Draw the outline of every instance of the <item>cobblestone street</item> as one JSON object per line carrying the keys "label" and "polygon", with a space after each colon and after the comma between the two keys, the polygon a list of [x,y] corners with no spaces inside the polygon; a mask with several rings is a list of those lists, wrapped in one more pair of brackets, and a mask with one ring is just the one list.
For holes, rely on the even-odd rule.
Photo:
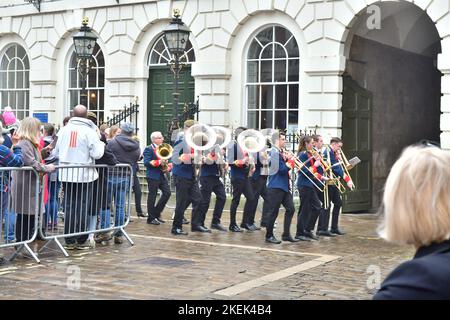
{"label": "cobblestone street", "polygon": [[[167,211],[162,215],[167,222],[159,226],[145,224],[147,220],[134,217],[126,230],[135,242],[133,247],[126,242],[121,245],[109,244],[105,246],[99,245],[94,250],[68,252],[72,257],[66,258],[59,252],[46,251],[40,255],[41,265],[26,257],[19,257],[13,262],[0,268],[0,298],[5,299],[303,299],[370,299],[374,291],[366,285],[371,274],[367,268],[372,265],[380,268],[382,280],[399,263],[410,258],[413,253],[412,249],[390,245],[376,236],[377,217],[371,214],[359,215],[343,215],[341,219],[342,228],[348,235],[332,238],[322,238],[317,242],[283,243],[279,246],[264,243],[264,231],[237,233],[215,231],[211,234],[191,233],[186,237],[175,237],[170,234],[171,212]],[[227,213],[225,211],[223,224],[227,225]],[[282,224],[282,217],[278,218],[278,225]],[[190,231],[190,226],[185,226],[186,231]],[[279,227],[275,233],[280,236]],[[295,218],[292,227],[294,233]]]}

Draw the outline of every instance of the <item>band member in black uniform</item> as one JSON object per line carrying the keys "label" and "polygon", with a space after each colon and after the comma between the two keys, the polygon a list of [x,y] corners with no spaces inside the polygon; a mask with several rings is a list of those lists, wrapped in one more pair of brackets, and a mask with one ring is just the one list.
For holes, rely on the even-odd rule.
{"label": "band member in black uniform", "polygon": [[[216,148],[218,150],[211,150],[203,160],[200,173],[200,188],[202,199],[200,206],[199,218],[196,224],[205,228],[205,219],[211,199],[212,192],[214,192],[216,196],[216,201],[214,209],[212,222],[210,228],[222,231],[228,231],[221,223],[221,217],[226,200],[226,196],[224,184],[221,180],[221,169],[220,165],[226,165],[228,164],[223,164],[224,150]],[[226,171],[227,167],[222,168]],[[218,154],[219,151],[222,154]]]}
{"label": "band member in black uniform", "polygon": [[322,170],[319,159],[315,159],[311,151],[313,146],[312,143],[312,138],[309,136],[303,136],[300,140],[298,158],[303,165],[298,172],[297,186],[299,191],[300,199],[300,207],[298,213],[296,239],[304,241],[318,240],[318,237],[308,230],[310,224],[310,220],[319,215],[322,208],[322,204],[319,199],[316,189],[319,188],[323,188],[326,178],[321,174]]}
{"label": "band member in black uniform", "polygon": [[244,208],[244,212],[248,212],[248,221],[243,221],[242,225],[247,225],[248,228],[252,230],[259,230],[262,228],[255,226],[255,217],[259,199],[261,197],[264,199],[262,216],[261,219],[261,226],[266,227],[268,218],[270,214],[268,204],[267,206],[268,197],[267,199],[266,187],[269,170],[269,156],[267,151],[263,149],[263,151],[253,154],[253,158],[255,159],[255,170],[251,177],[250,181],[253,192],[253,200],[247,201]]}
{"label": "band member in black uniform", "polygon": [[286,210],[285,214],[282,241],[297,242],[298,240],[293,238],[290,234],[290,228],[293,215],[295,211],[293,196],[290,189],[290,184],[289,171],[294,168],[295,164],[290,155],[286,155],[283,150],[285,145],[286,136],[282,133],[281,133],[273,138],[274,145],[272,148],[270,156],[270,168],[267,189],[267,197],[269,201],[270,215],[266,229],[266,242],[277,244],[282,242],[276,238],[273,233],[274,224],[279,213],[280,205],[284,206]]}
{"label": "band member in black uniform", "polygon": [[[345,172],[339,162],[343,163],[342,162],[340,151],[343,145],[343,143],[341,139],[337,137],[333,137],[330,141],[330,146],[328,146],[324,152],[324,160],[325,158],[328,162],[328,158],[335,176],[344,179],[350,189],[354,187],[353,183],[351,179]],[[331,228],[329,232],[336,235],[344,235],[345,233],[338,228],[338,224],[340,211],[342,206],[342,200],[339,189],[335,185],[330,185],[328,190],[329,195],[330,203],[333,203],[332,220]],[[319,230],[322,232],[328,231],[330,208],[325,213],[322,219],[319,217]]]}
{"label": "band member in black uniform", "polygon": [[[171,232],[176,235],[187,235],[188,233],[183,231],[182,226],[184,212],[187,208],[191,200],[192,206],[192,222],[196,220],[199,213],[199,208],[201,200],[201,196],[197,180],[194,173],[194,166],[193,162],[194,156],[194,151],[186,142],[183,135],[174,145],[174,150],[172,158],[172,162],[174,165],[172,171],[175,179],[176,193],[176,205],[174,218]],[[195,124],[195,120],[187,120],[184,124],[184,129],[185,131]],[[194,231],[208,232],[210,230],[200,226],[192,227]]]}
{"label": "band member in black uniform", "polygon": [[[312,234],[312,230],[313,232],[318,218],[323,217],[327,214],[326,211],[327,209],[324,208],[325,199],[324,198],[324,193],[316,188],[314,188],[322,204],[321,210],[314,212],[319,214],[317,215],[311,215],[310,221],[307,230],[307,232]],[[317,153],[318,157],[322,157],[323,140],[322,136],[316,134],[312,136],[313,141],[313,148]],[[320,231],[319,226],[317,228],[317,235],[320,236],[334,237],[335,235],[327,231]],[[325,170],[323,163],[321,163],[321,167],[317,170],[322,175]],[[324,162],[323,158],[321,162]]]}
{"label": "band member in black uniform", "polygon": [[[167,161],[169,160],[162,160],[158,157],[157,152],[158,147],[164,142],[164,138],[161,132],[152,132],[151,137],[152,144],[146,147],[143,154],[144,156],[144,166],[146,167],[148,188],[149,192],[147,202],[148,213],[147,222],[149,224],[158,225],[165,222],[165,221],[161,219],[161,214],[171,195],[169,184],[165,174],[171,171],[173,165]],[[162,192],[161,196],[155,207],[158,188]]]}
{"label": "band member in black uniform", "polygon": [[[238,226],[236,222],[236,213],[240,200],[242,194],[244,194],[246,201],[253,201],[253,193],[250,182],[249,173],[249,156],[238,144],[236,140],[230,146],[227,150],[227,161],[231,168],[231,182],[233,190],[233,196],[230,208],[230,223],[229,230],[233,232],[240,232],[242,231]],[[247,129],[244,127],[240,127],[235,130],[236,139],[240,133]],[[244,211],[242,221],[248,221],[248,212]],[[245,224],[241,225],[249,231],[253,231],[250,227]]]}

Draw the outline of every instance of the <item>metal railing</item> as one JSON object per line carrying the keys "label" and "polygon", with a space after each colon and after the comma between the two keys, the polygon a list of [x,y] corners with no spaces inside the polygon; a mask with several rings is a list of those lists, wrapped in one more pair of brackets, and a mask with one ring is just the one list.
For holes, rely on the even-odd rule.
{"label": "metal railing", "polygon": [[114,125],[119,125],[123,122],[130,122],[134,124],[136,128],[135,133],[137,135],[139,129],[137,125],[138,124],[139,106],[140,105],[136,104],[130,103],[130,106],[124,105],[124,109],[122,110],[117,114],[113,114],[112,118],[108,117],[106,122],[110,127]]}

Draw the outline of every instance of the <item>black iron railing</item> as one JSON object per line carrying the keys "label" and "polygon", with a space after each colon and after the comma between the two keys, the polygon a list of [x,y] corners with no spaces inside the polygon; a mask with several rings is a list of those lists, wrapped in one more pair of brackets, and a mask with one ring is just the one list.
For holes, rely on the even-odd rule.
{"label": "black iron railing", "polygon": [[138,126],[138,121],[139,105],[137,104],[130,103],[130,106],[124,105],[124,109],[120,111],[120,112],[116,114],[113,112],[113,116],[112,118],[108,117],[106,122],[110,127],[114,125],[119,125],[124,122],[130,122],[134,124],[136,128],[136,132],[135,133],[136,135],[139,129]]}
{"label": "black iron railing", "polygon": [[180,128],[182,128],[184,122],[189,119],[194,119],[198,121],[199,107],[199,101],[198,96],[196,102],[188,103],[190,104],[186,103],[185,104],[183,108],[183,112],[175,118],[175,117],[168,123],[167,134],[168,137],[172,137],[172,133],[176,130]]}

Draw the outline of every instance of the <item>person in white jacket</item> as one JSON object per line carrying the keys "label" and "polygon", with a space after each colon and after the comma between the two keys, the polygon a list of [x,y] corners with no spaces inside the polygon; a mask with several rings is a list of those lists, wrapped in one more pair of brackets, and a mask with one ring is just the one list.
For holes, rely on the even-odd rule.
{"label": "person in white jacket", "polygon": [[[92,121],[87,118],[87,111],[86,107],[82,105],[78,105],[73,110],[73,117],[69,120],[68,124],[59,131],[57,143],[55,149],[58,155],[60,166],[78,166],[75,168],[59,168],[58,178],[61,182],[64,194],[64,199],[63,204],[65,217],[64,224],[64,234],[79,233],[87,231],[90,203],[92,201],[93,187],[93,182],[98,178],[98,174],[94,167],[87,167],[95,165],[95,160],[103,156],[105,148],[105,144],[100,141],[100,137],[98,133],[98,129]],[[69,250],[78,249],[86,249],[90,247],[86,242],[88,234],[65,238],[66,245],[65,248]]]}

